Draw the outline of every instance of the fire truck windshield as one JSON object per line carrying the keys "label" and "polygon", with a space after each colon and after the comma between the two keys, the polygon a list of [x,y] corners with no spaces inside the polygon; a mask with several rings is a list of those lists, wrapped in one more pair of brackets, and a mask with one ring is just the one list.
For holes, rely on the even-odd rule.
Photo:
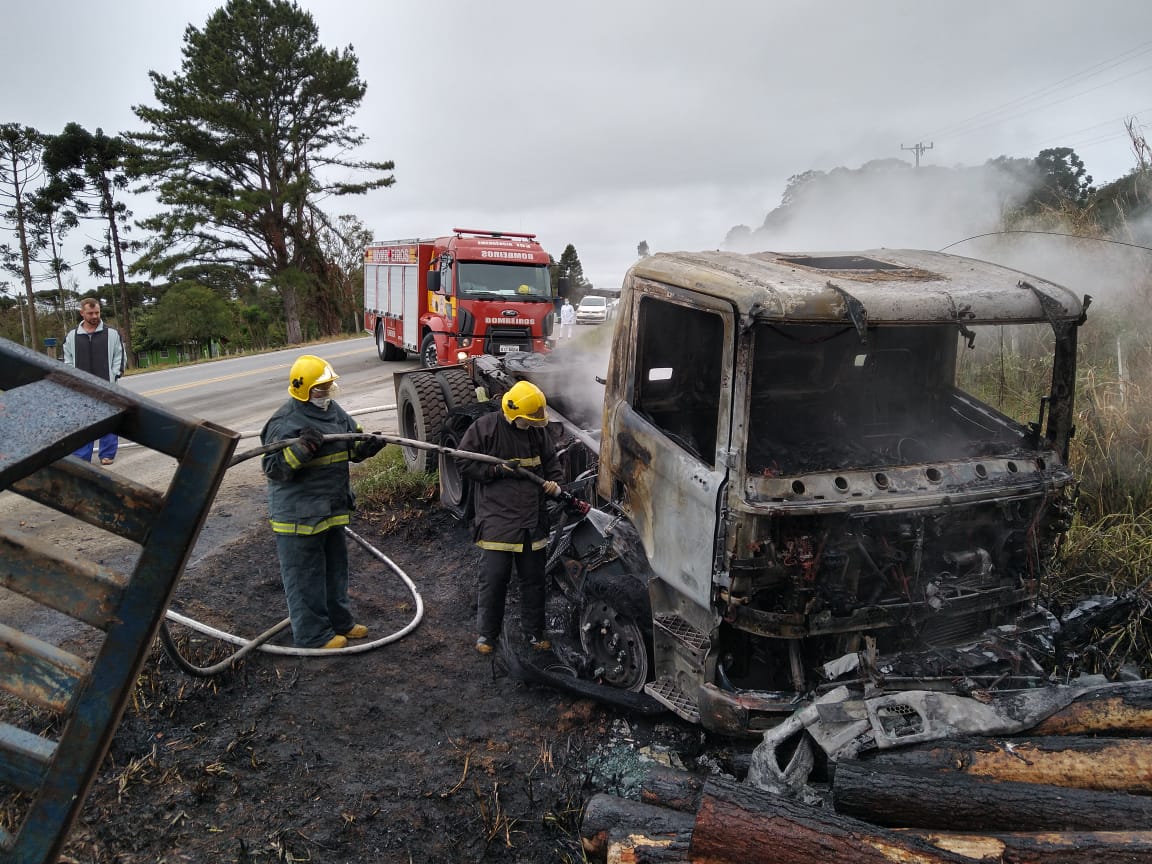
{"label": "fire truck windshield", "polygon": [[551,301],[552,293],[548,267],[543,265],[506,264],[482,262],[459,262],[458,267],[458,283],[461,296],[474,298],[542,300]]}

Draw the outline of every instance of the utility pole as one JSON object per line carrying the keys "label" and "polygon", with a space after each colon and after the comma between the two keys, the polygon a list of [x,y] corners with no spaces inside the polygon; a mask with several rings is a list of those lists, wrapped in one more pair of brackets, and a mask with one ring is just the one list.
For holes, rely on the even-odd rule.
{"label": "utility pole", "polygon": [[901,150],[911,151],[915,153],[915,166],[918,170],[920,166],[920,158],[923,153],[928,150],[933,149],[934,146],[934,142],[930,142],[927,146],[921,142],[919,142],[911,147],[907,147],[901,144]]}

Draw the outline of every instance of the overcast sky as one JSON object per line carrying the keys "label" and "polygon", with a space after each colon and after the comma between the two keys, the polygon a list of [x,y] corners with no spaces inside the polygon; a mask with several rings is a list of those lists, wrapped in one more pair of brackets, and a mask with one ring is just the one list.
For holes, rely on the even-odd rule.
{"label": "overcast sky", "polygon": [[[446,233],[455,226],[535,232],[553,256],[574,243],[591,282],[618,286],[642,239],[655,251],[717,249],[733,225],[759,226],[793,174],[889,158],[914,159],[910,146],[931,143],[923,164],[978,164],[998,155],[1031,157],[1048,146],[1074,146],[1099,184],[1121,177],[1135,165],[1123,121],[1134,114],[1152,127],[1152,3],[1135,0],[1027,0],[871,0],[706,2],[675,0],[465,3],[439,0],[299,0],[314,16],[326,47],[353,47],[368,91],[355,122],[370,140],[360,158],[396,161],[396,186],[358,198],[332,201],[333,211],[355,213],[381,240]],[[55,134],[71,121],[112,133],[138,129],[132,105],[155,104],[147,73],[178,71],[185,25],[202,26],[221,0],[5,1],[0,122],[16,122]],[[887,246],[910,245],[896,236]]]}

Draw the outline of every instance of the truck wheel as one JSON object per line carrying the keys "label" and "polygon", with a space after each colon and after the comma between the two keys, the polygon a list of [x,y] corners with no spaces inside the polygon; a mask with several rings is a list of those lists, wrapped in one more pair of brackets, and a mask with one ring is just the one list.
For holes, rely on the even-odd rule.
{"label": "truck wheel", "polygon": [[610,686],[635,692],[642,691],[649,672],[650,613],[645,612],[648,602],[644,587],[638,583],[601,580],[590,577],[584,586],[579,617],[579,635],[582,648],[589,658],[597,679]]}
{"label": "truck wheel", "polygon": [[456,410],[478,402],[474,385],[465,369],[459,368],[445,368],[435,373],[442,386],[449,410]]}
{"label": "truck wheel", "polygon": [[404,359],[406,353],[403,349],[388,342],[385,336],[383,326],[378,323],[375,332],[376,345],[379,359],[386,362],[395,361]]}
{"label": "truck wheel", "polygon": [[[454,457],[441,453],[439,456],[440,504],[458,519],[464,519],[471,490],[470,481],[461,474]],[[443,446],[453,449],[459,449],[460,437],[454,430],[445,427],[441,439]]]}
{"label": "truck wheel", "polygon": [[421,365],[425,368],[431,369],[438,367],[438,354],[434,335],[430,332],[424,338],[421,344],[420,353]]}
{"label": "truck wheel", "polygon": [[[447,414],[447,408],[439,383],[431,373],[417,372],[408,375],[403,378],[397,392],[397,414],[402,437],[439,445],[444,420]],[[413,473],[432,473],[437,467],[437,453],[404,446],[403,453],[408,470]]]}
{"label": "truck wheel", "polygon": [[[458,519],[466,519],[471,517],[472,482],[462,474],[454,457],[442,452],[439,456],[440,504]],[[474,392],[470,392],[472,402],[466,405],[458,401],[449,413],[442,426],[441,443],[445,448],[458,449],[467,431],[477,419],[492,410],[499,410],[490,402],[480,403],[474,399]],[[447,373],[464,371],[448,369],[436,374],[442,378]]]}

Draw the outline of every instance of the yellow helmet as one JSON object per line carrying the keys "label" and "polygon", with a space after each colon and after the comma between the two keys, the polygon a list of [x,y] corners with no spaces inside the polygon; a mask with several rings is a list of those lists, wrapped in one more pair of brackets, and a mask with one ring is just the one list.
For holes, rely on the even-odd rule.
{"label": "yellow helmet", "polygon": [[501,405],[505,418],[511,423],[521,419],[525,425],[536,426],[543,426],[547,424],[546,399],[540,388],[528,381],[519,381],[501,397]]}
{"label": "yellow helmet", "polygon": [[302,355],[295,360],[290,371],[290,381],[288,391],[293,398],[303,402],[309,401],[311,388],[317,385],[333,382],[339,377],[325,360],[314,355]]}

